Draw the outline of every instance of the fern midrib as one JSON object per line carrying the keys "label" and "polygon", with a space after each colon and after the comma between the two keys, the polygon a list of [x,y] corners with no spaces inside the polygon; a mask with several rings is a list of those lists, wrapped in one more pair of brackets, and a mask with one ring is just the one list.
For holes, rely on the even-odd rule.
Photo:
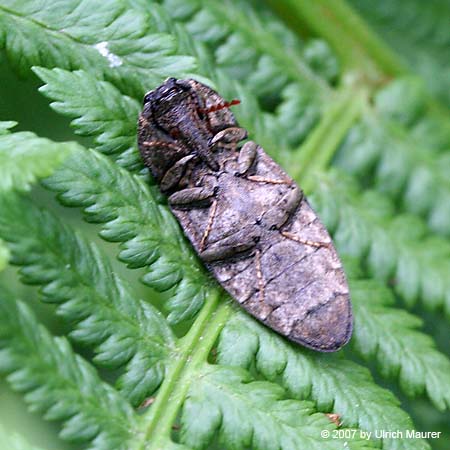
{"label": "fern midrib", "polygon": [[180,342],[178,353],[179,357],[168,370],[167,375],[159,391],[155,402],[151,407],[149,413],[143,417],[142,426],[142,437],[136,444],[133,450],[161,450],[164,444],[170,437],[171,430],[178,413],[183,404],[190,385],[200,367],[205,364],[212,347],[224,326],[231,307],[228,302],[220,301],[221,293],[220,288],[213,288],[197,318],[186,336]]}
{"label": "fern midrib", "polygon": [[280,0],[276,2],[272,0],[266,0],[274,9],[279,11],[297,28],[299,23],[306,23],[311,30],[330,42],[340,57],[347,69],[355,69],[365,71],[369,79],[375,82],[381,78],[383,72],[394,75],[399,75],[405,73],[406,69],[391,49],[372,32],[364,21],[342,0],[317,0],[313,2],[309,0]]}
{"label": "fern midrib", "polygon": [[[365,75],[366,86],[376,90],[380,84],[385,84],[389,77],[393,76],[414,75],[414,71],[405,64],[398,52],[394,51],[380,36],[376,34],[361,16],[343,0],[265,0],[285,21],[291,24],[299,35],[299,24],[304,23],[314,32],[330,43],[343,62],[346,69],[351,72],[356,69],[361,75]],[[437,99],[428,94],[426,98],[426,103],[431,113],[446,121],[450,119],[449,109]]]}
{"label": "fern midrib", "polygon": [[300,182],[303,189],[307,192],[311,192],[314,186],[314,182],[313,177],[309,176],[316,172],[325,170],[329,164],[338,147],[352,125],[360,115],[363,110],[367,95],[364,89],[358,89],[353,86],[344,86],[341,90],[336,93],[336,97],[334,101],[325,112],[317,126],[313,129],[304,143],[294,152],[292,157],[295,162],[292,166],[298,168],[290,172],[291,176]]}

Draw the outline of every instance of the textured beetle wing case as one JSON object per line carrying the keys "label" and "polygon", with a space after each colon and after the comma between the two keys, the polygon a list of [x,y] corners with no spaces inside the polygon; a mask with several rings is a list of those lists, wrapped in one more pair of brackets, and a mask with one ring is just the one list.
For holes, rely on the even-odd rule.
{"label": "textured beetle wing case", "polygon": [[168,197],[170,206],[184,232],[207,267],[221,284],[242,307],[258,320],[293,341],[319,351],[337,351],[349,341],[352,331],[352,313],[346,277],[330,236],[298,187],[288,175],[256,143],[239,144],[246,136],[245,130],[239,129],[237,123],[223,98],[210,88],[194,80],[181,80],[169,79],[161,86],[147,95],[139,122],[139,147],[144,160]]}
{"label": "textured beetle wing case", "polygon": [[[260,255],[259,265],[264,293],[262,298],[257,274],[258,266],[252,251],[243,252],[228,260],[205,263],[209,270],[234,299],[253,316],[271,328],[295,342],[319,351],[336,351],[348,342],[352,332],[352,314],[348,286],[343,268],[328,233],[304,196],[295,212],[282,228],[305,241],[320,242],[328,245],[318,247],[300,244],[281,235],[278,230],[265,230],[258,244]],[[260,216],[272,208],[278,209],[277,200],[284,194],[285,186],[252,182],[226,172],[220,175],[216,215],[222,221],[212,228],[208,241],[210,245],[234,233],[237,229],[250,228]],[[172,208],[193,246],[199,251],[201,240],[208,222],[209,209],[194,209]],[[259,176],[280,179],[289,179],[288,175],[259,147],[257,162],[253,172]]]}

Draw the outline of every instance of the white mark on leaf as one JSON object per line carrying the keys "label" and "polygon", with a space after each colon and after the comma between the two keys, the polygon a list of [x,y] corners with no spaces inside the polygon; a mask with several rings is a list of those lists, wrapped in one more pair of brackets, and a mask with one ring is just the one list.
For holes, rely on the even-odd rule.
{"label": "white mark on leaf", "polygon": [[122,65],[123,63],[121,58],[108,50],[108,43],[107,41],[103,41],[98,43],[93,46],[97,51],[109,61],[109,66],[112,67],[117,67]]}

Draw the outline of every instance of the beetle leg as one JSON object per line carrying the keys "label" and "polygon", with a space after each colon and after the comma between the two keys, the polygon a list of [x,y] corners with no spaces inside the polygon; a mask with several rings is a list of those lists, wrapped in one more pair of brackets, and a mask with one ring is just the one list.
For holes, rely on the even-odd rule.
{"label": "beetle leg", "polygon": [[285,194],[274,206],[263,214],[260,220],[267,229],[276,230],[283,226],[297,208],[301,201],[303,196],[302,192],[296,185],[292,185],[290,189]]}
{"label": "beetle leg", "polygon": [[215,217],[217,206],[217,200],[214,200],[211,206],[211,208],[209,212],[208,222],[205,230],[201,240],[199,248],[201,253],[203,251],[210,232],[212,227],[213,222]]}
{"label": "beetle leg", "polygon": [[264,280],[264,279],[261,266],[261,251],[258,249],[255,254],[256,272],[257,277],[258,281],[258,288],[259,292],[260,302],[263,303],[265,299]]}
{"label": "beetle leg", "polygon": [[205,187],[196,187],[192,188],[187,188],[176,192],[169,196],[168,200],[171,206],[188,206],[189,204],[201,202],[205,201],[214,196],[215,192],[215,188]]}
{"label": "beetle leg", "polygon": [[[248,141],[250,142],[245,143],[240,150],[237,163],[238,163],[237,175],[245,175],[255,161],[257,157],[258,144],[252,141]],[[287,178],[283,179],[274,179],[258,175],[247,175],[246,178],[251,181],[264,183],[277,184],[292,184],[292,180]]]}
{"label": "beetle leg", "polygon": [[252,232],[252,230],[259,231],[255,226],[244,228],[229,236],[207,246],[207,248],[199,253],[203,261],[210,262],[225,259],[234,256],[239,253],[249,250],[254,247],[259,240],[259,233]]}
{"label": "beetle leg", "polygon": [[250,168],[254,162],[257,155],[257,150],[258,146],[254,141],[250,141],[245,143],[240,150],[238,158],[238,171],[237,171],[240,175],[244,175]]}
{"label": "beetle leg", "polygon": [[330,242],[320,242],[312,241],[307,239],[303,239],[292,233],[285,231],[281,231],[281,235],[291,240],[304,245],[320,248],[321,247],[325,247],[329,248],[330,246]]}
{"label": "beetle leg", "polygon": [[167,171],[161,180],[160,187],[163,192],[165,192],[173,188],[178,184],[182,177],[185,172],[188,162],[194,158],[194,155],[189,155],[184,157],[179,160],[171,167]]}
{"label": "beetle leg", "polygon": [[209,205],[211,203],[210,199],[216,195],[217,191],[217,181],[214,177],[214,182],[209,182],[207,181],[204,185],[196,187],[188,188],[175,192],[169,196],[168,200],[171,206],[187,206],[198,203]]}
{"label": "beetle leg", "polygon": [[243,140],[247,137],[247,132],[245,129],[237,127],[229,127],[219,132],[211,139],[210,144],[214,146],[218,144],[223,147],[228,147],[233,148],[239,142]]}

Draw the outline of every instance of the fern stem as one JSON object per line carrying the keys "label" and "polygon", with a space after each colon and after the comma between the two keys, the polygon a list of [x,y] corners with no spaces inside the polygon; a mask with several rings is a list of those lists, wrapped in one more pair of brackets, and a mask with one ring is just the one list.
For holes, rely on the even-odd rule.
{"label": "fern stem", "polygon": [[142,438],[135,449],[160,450],[170,437],[172,426],[183,403],[195,372],[200,366],[205,363],[212,347],[225,323],[230,310],[229,303],[223,303],[218,306],[220,297],[220,290],[214,288],[201,311],[187,335],[180,342],[180,346],[177,352],[178,357],[169,371],[160,389],[155,402],[152,406],[149,415],[144,417],[142,427],[144,431]]}
{"label": "fern stem", "polygon": [[299,24],[305,23],[313,31],[328,41],[340,56],[342,62],[346,68],[353,68],[363,69],[365,73],[371,80],[377,81],[385,75],[400,75],[406,73],[407,69],[399,57],[380,39],[374,34],[370,28],[344,0],[284,0],[280,1],[266,0],[276,10],[297,29]]}
{"label": "fern stem", "polygon": [[[313,32],[329,42],[339,56],[344,68],[343,72],[357,72],[366,85],[377,87],[387,81],[386,76],[391,77],[411,74],[414,70],[410,68],[398,53],[392,49],[372,31],[371,27],[344,0],[264,0],[299,34],[304,34],[302,28],[306,26]],[[432,113],[447,121],[449,117],[448,108],[433,97],[427,95],[427,103]]]}
{"label": "fern stem", "polygon": [[307,193],[311,189],[312,179],[308,174],[325,169],[332,158],[340,143],[347,133],[350,127],[359,116],[362,110],[366,100],[366,93],[362,90],[357,90],[353,87],[347,87],[339,93],[336,100],[324,114],[319,124],[309,136],[302,146],[293,153],[293,158],[296,162],[295,168],[291,173],[294,179],[301,181],[302,186]]}

